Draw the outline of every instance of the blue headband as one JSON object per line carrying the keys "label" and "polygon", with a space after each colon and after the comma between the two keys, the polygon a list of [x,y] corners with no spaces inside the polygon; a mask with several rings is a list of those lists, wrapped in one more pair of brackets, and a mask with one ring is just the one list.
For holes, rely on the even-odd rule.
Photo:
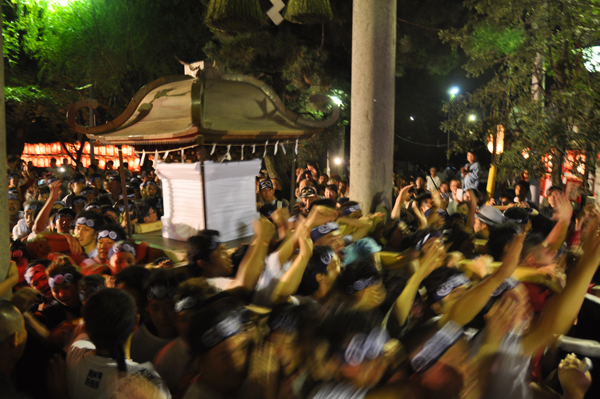
{"label": "blue headband", "polygon": [[109,261],[112,257],[114,255],[121,252],[126,252],[132,254],[135,258],[136,254],[135,248],[131,244],[126,242],[121,242],[123,243],[116,243],[109,249],[108,256]]}
{"label": "blue headband", "polygon": [[268,188],[273,189],[273,185],[271,180],[268,179],[260,181],[259,186],[259,187],[261,191],[264,189]]}
{"label": "blue headband", "polygon": [[386,330],[378,328],[374,328],[369,334],[361,333],[354,335],[346,348],[340,351],[344,362],[345,363],[351,366],[357,366],[363,363],[365,359],[374,360],[384,353],[385,344],[389,341],[390,337]]}
{"label": "blue headband", "polygon": [[11,200],[16,200],[20,201],[20,200],[19,196],[15,194],[9,193],[8,195],[8,199]]}
{"label": "blue headband", "polygon": [[34,204],[29,204],[24,207],[24,211],[33,210],[33,211],[37,211],[38,209],[38,205]]}
{"label": "blue headband", "polygon": [[447,280],[438,287],[435,292],[431,294],[433,299],[434,303],[438,302],[444,298],[452,292],[456,288],[467,284],[471,282],[464,274],[460,273],[454,275]]}
{"label": "blue headband", "polygon": [[425,236],[425,237],[418,242],[415,247],[415,250],[420,251],[429,239],[437,238],[441,236],[441,233],[437,231],[433,231],[429,233]]}
{"label": "blue headband", "polygon": [[80,217],[76,219],[75,225],[85,225],[91,228],[95,228],[96,224],[95,223],[92,219],[88,219],[84,217]]}
{"label": "blue headband", "polygon": [[207,351],[217,346],[217,345],[231,337],[235,336],[245,331],[244,324],[250,322],[249,312],[244,308],[239,310],[230,312],[228,316],[208,330],[202,335],[201,342]]}
{"label": "blue headband", "polygon": [[381,277],[372,276],[365,279],[360,279],[354,282],[350,285],[346,286],[346,294],[351,295],[365,289],[371,286],[378,285],[381,281]]}
{"label": "blue headband", "polygon": [[102,230],[98,232],[97,239],[98,240],[101,238],[109,238],[115,242],[124,240],[122,236],[121,238],[118,233],[112,230]]}
{"label": "blue headband", "polygon": [[313,242],[315,242],[326,235],[330,233],[339,229],[339,225],[337,223],[333,222],[329,222],[329,223],[316,227],[312,229],[310,235]]}
{"label": "blue headband", "polygon": [[360,205],[356,204],[356,205],[351,206],[342,210],[342,216],[347,216],[357,211],[360,211],[361,209]]}
{"label": "blue headband", "polygon": [[83,198],[80,198],[73,200],[72,204],[73,206],[81,204],[87,204],[87,200]]}
{"label": "blue headband", "polygon": [[428,369],[453,345],[462,337],[463,332],[463,328],[451,321],[426,342],[421,351],[416,354],[411,361],[411,366],[415,372],[422,372]]}

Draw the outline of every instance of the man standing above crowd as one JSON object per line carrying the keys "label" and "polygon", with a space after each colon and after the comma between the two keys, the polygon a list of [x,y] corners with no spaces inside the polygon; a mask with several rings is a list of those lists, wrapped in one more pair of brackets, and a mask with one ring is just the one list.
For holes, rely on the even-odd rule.
{"label": "man standing above crowd", "polygon": [[437,171],[436,167],[431,167],[430,170],[430,174],[427,178],[427,182],[426,184],[427,190],[431,192],[435,191],[439,191],[440,185],[441,185],[441,181],[439,177],[437,175]]}
{"label": "man standing above crowd", "polygon": [[477,156],[472,152],[467,152],[467,157],[468,163],[461,169],[463,177],[463,192],[472,189],[478,189],[479,184],[479,180],[481,173],[481,167],[477,160]]}

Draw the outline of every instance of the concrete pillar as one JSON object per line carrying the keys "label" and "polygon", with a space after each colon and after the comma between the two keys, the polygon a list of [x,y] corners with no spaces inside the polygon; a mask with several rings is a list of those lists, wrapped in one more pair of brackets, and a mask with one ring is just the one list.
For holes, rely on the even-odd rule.
{"label": "concrete pillar", "polygon": [[[9,238],[10,234],[9,230],[8,207],[7,189],[8,185],[7,180],[7,153],[6,136],[5,113],[4,67],[4,63],[0,61],[0,187],[3,191],[0,197],[0,231],[5,231],[0,236],[0,281],[4,281],[7,276],[10,264],[10,243]],[[0,34],[0,54],[3,54],[3,36]],[[2,29],[2,23],[1,4],[0,7],[0,33]]]}
{"label": "concrete pillar", "polygon": [[350,174],[350,198],[359,202],[367,209],[371,208],[373,197],[379,192],[389,199],[392,192],[394,128],[396,41],[396,0],[353,0],[351,117]]}

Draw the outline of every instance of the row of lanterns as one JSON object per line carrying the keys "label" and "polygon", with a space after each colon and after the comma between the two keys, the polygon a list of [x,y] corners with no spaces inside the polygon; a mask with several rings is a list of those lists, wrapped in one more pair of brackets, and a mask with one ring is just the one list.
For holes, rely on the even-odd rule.
{"label": "row of lanterns", "polygon": [[[65,159],[69,165],[75,165],[75,163],[67,153],[59,142],[54,143],[25,144],[21,159],[27,162],[31,161],[35,167],[45,168],[50,167],[52,158],[56,159],[59,166]],[[100,169],[104,169],[108,161],[113,161],[115,169],[119,166],[119,157],[118,148],[113,145],[108,145],[104,146],[94,146],[94,157],[97,162]],[[140,159],[135,153],[134,147],[123,145],[122,148],[124,162],[128,162],[129,166],[129,170],[140,171]],[[81,160],[83,167],[87,168],[91,165],[90,152],[90,142],[85,142],[83,150]],[[82,147],[78,141],[74,143],[65,143],[65,146],[71,154],[75,154]]]}

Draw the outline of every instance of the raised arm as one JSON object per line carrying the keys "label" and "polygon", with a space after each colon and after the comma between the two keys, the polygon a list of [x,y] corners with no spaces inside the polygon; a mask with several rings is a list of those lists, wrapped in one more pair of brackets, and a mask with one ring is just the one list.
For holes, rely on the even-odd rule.
{"label": "raised arm", "polygon": [[271,298],[273,305],[279,304],[288,300],[290,296],[296,292],[301,282],[307,264],[312,254],[313,243],[308,234],[305,227],[301,227],[302,232],[300,234],[298,239],[299,243],[299,253],[291,266],[281,278],[272,294]]}
{"label": "raised arm", "polygon": [[414,188],[414,184],[413,184],[405,186],[401,189],[397,198],[394,206],[391,213],[391,217],[392,219],[396,219],[400,218],[404,204],[408,196],[408,192],[413,186]]}
{"label": "raised arm", "polygon": [[502,265],[488,278],[484,280],[471,289],[464,293],[438,323],[441,327],[450,321],[463,326],[470,322],[485,306],[496,289],[508,278],[512,275],[517,266],[525,237],[523,233],[514,238],[509,245],[508,250]]}
{"label": "raised arm", "polygon": [[49,184],[50,194],[46,202],[37,216],[33,225],[32,230],[34,233],[38,234],[44,231],[47,227],[48,221],[54,202],[58,200],[60,196],[61,181],[56,181]]}
{"label": "raised arm", "polygon": [[535,326],[524,336],[523,342],[524,354],[532,355],[542,348],[546,346],[558,335],[566,333],[571,326],[580,309],[589,285],[600,263],[600,238],[597,230],[598,224],[594,219],[582,245],[584,252],[575,269],[570,273],[566,287],[549,306],[545,308]]}
{"label": "raised arm", "polygon": [[547,245],[556,251],[561,247],[567,236],[570,223],[573,212],[571,204],[565,194],[561,194],[556,197],[557,204],[553,219],[557,222],[545,241],[546,241]]}
{"label": "raised arm", "polygon": [[264,267],[264,263],[270,242],[273,237],[275,230],[275,226],[267,219],[261,216],[254,224],[255,237],[241,262],[237,273],[232,283],[228,286],[228,290],[241,290],[242,295],[248,295],[253,291],[262,272]]}
{"label": "raised arm", "polygon": [[394,304],[394,314],[400,326],[403,326],[408,318],[410,311],[416,295],[423,280],[435,269],[441,265],[445,255],[445,249],[439,240],[435,245],[431,246],[421,261],[419,269],[409,278],[405,287]]}
{"label": "raised arm", "polygon": [[0,283],[0,298],[10,292],[14,286],[18,283],[19,279],[19,275],[16,263],[13,261],[11,261],[7,277]]}
{"label": "raised arm", "polygon": [[360,219],[354,219],[346,217],[339,217],[336,221],[337,223],[347,225],[355,228],[356,230],[351,234],[353,242],[363,238],[368,235],[373,225],[372,221],[368,220]]}

